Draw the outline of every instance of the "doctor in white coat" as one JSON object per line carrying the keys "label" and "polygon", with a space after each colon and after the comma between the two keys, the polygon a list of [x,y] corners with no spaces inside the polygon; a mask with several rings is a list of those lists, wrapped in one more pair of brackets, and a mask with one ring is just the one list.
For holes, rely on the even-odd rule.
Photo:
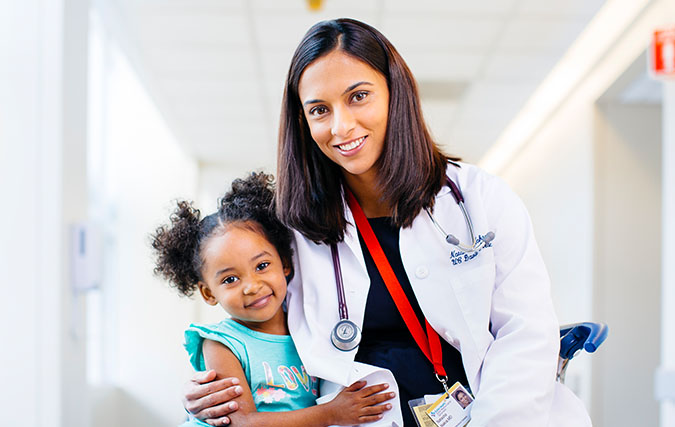
{"label": "doctor in white coat", "polygon": [[[370,366],[356,361],[374,338],[364,330],[362,345],[351,350],[337,349],[330,337],[336,324],[345,317],[341,312],[331,244],[336,245],[348,320],[363,330],[375,315],[390,319],[400,315],[395,311],[379,313],[387,305],[374,298],[374,284],[383,280],[373,268],[373,258],[354,217],[354,209],[362,211],[370,224],[384,219],[389,238],[398,235],[398,244],[387,255],[396,276],[421,322],[427,322],[457,358],[442,365],[474,393],[470,427],[504,427],[587,426],[591,423],[582,403],[567,389],[555,381],[559,343],[558,325],[551,300],[549,279],[536,244],[528,213],[518,197],[498,178],[443,154],[432,140],[423,121],[415,82],[406,64],[388,40],[374,28],[352,19],[319,22],[307,32],[293,56],[284,94],[278,163],[277,212],[282,220],[295,230],[295,274],[287,298],[289,329],[308,373],[323,379],[325,393],[366,377],[371,383],[385,381],[398,391],[399,374],[392,375],[386,366]],[[375,425],[410,425],[410,409],[404,400]],[[392,365],[408,364],[407,370],[429,378],[438,370],[423,357],[391,361]],[[193,408],[204,409],[193,403],[206,392],[194,388],[186,399]],[[427,395],[439,391],[412,384],[408,376],[404,385]],[[447,182],[449,177],[463,198],[466,216]],[[390,336],[411,337],[408,328],[394,326]],[[228,409],[209,412],[212,419],[225,415]],[[353,194],[355,204],[346,203],[348,192]],[[468,245],[456,247],[457,240]]]}

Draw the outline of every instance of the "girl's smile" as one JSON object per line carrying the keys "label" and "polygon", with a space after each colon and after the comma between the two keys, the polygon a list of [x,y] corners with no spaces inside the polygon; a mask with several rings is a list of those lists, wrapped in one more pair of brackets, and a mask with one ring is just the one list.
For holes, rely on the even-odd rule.
{"label": "girl's smile", "polygon": [[273,295],[271,292],[270,294],[257,299],[250,303],[245,306],[247,308],[253,308],[253,309],[266,307],[265,306],[270,302]]}
{"label": "girl's smile", "polygon": [[219,304],[237,321],[254,330],[276,334],[287,334],[284,311],[280,309],[286,295],[286,275],[290,273],[290,268],[284,266],[276,249],[251,223],[240,223],[228,226],[223,233],[210,238],[202,250],[204,265],[202,269],[203,281],[199,281],[199,289],[205,301],[212,305]]}

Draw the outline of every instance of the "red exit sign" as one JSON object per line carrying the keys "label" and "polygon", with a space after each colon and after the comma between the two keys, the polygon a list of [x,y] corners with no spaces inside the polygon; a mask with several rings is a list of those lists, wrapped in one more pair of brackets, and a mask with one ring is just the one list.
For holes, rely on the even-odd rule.
{"label": "red exit sign", "polygon": [[655,30],[654,32],[650,54],[650,71],[654,76],[675,77],[675,25]]}

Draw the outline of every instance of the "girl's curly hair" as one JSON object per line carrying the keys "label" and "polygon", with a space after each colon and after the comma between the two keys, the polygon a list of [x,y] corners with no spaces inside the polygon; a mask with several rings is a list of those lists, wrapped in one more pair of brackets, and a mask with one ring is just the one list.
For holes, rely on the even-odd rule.
{"label": "girl's curly hair", "polygon": [[[193,207],[192,202],[178,200],[176,209],[170,217],[170,224],[158,227],[152,237],[152,246],[156,255],[155,273],[165,279],[184,296],[192,296],[197,288],[198,281],[203,280],[201,271],[205,261],[201,254],[205,244],[211,236],[223,231],[227,226],[239,224],[262,234],[276,249],[284,265],[292,268],[292,236],[290,230],[281,223],[276,216],[273,203],[274,195],[273,176],[261,172],[250,174],[247,178],[234,180],[230,190],[221,198],[218,211],[201,219],[199,210]],[[286,279],[292,278],[293,272]]]}

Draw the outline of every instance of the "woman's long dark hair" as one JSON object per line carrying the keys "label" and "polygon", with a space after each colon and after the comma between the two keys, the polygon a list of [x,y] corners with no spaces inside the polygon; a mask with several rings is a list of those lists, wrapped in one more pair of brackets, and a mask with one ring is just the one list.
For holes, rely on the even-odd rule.
{"label": "woman's long dark hair", "polygon": [[343,240],[346,223],[342,193],[342,174],[339,167],[322,153],[311,136],[298,93],[299,82],[304,70],[317,59],[337,49],[371,66],[386,78],[389,91],[389,103],[388,120],[383,152],[377,161],[378,179],[377,183],[383,202],[390,206],[393,223],[400,227],[409,227],[422,208],[432,208],[435,196],[443,185],[443,179],[448,160],[457,160],[442,153],[430,136],[422,115],[416,82],[405,62],[390,42],[376,29],[359,21],[343,18],[318,23],[309,29],[293,55],[283,96],[279,135],[276,208],[278,217],[286,224],[316,242],[333,243]]}

